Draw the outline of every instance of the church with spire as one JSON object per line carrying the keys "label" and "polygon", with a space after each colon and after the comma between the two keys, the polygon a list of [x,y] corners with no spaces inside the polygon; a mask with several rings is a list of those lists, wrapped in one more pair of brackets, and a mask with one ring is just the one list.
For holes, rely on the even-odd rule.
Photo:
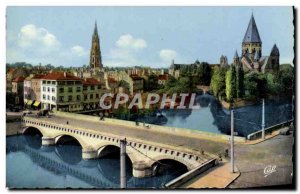
{"label": "church with spire", "polygon": [[277,72],[279,69],[279,64],[280,55],[279,50],[276,44],[275,43],[273,47],[271,50],[269,55],[265,56],[262,55],[262,43],[256,23],[253,14],[252,14],[245,34],[243,39],[241,55],[240,58],[236,50],[233,60],[233,64],[236,65],[240,63],[241,63],[245,72],[255,71],[258,72],[271,72],[269,73]]}
{"label": "church with spire", "polygon": [[93,33],[92,38],[92,42],[90,54],[90,68],[93,69],[97,69],[101,70],[103,67],[101,54],[100,45],[99,34],[98,36],[97,22],[95,22],[94,32]]}

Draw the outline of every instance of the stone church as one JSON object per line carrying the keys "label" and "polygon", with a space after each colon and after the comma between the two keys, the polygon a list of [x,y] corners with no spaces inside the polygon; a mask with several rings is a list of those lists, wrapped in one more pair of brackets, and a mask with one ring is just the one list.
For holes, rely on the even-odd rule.
{"label": "stone church", "polygon": [[273,48],[268,56],[262,56],[262,42],[260,38],[259,32],[254,18],[253,13],[252,15],[249,24],[242,43],[242,52],[241,57],[239,57],[237,52],[235,52],[234,59],[233,58],[234,64],[241,62],[243,66],[244,71],[246,72],[253,71],[266,73],[264,72],[271,72],[269,73],[277,72],[279,69],[279,64],[280,55],[278,47],[274,44]]}

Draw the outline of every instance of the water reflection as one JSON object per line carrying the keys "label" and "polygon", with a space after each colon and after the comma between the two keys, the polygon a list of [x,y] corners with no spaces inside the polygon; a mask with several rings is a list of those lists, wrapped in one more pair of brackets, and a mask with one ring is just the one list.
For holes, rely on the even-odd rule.
{"label": "water reflection", "polygon": [[[196,104],[200,105],[200,109],[193,110],[189,109],[179,110],[175,109],[171,110],[162,110],[164,122],[160,122],[160,119],[156,119],[156,116],[148,116],[144,118],[140,118],[141,122],[145,121],[154,124],[184,128],[192,129],[216,133],[229,134],[230,132],[230,112],[222,107],[218,100],[214,97],[208,94],[204,94],[196,96]],[[235,109],[235,129],[239,136],[245,136],[256,131],[261,130],[261,117],[262,108],[260,103],[256,105],[248,106]],[[291,102],[284,100],[267,100],[265,108],[265,126],[267,127],[292,119],[292,107]]]}
{"label": "water reflection", "polygon": [[[34,135],[24,135],[22,136],[13,136],[7,137],[6,155],[7,169],[7,186],[11,188],[69,188],[119,188],[119,174],[120,170],[119,159],[119,153],[106,156],[100,159],[87,161],[81,159],[81,147],[78,145],[68,145],[46,146],[48,147],[41,146],[41,137]],[[166,170],[163,175],[159,175],[155,177],[139,178],[134,178],[132,175],[132,167],[131,162],[127,157],[127,168],[126,170],[128,183],[128,187],[135,188],[159,188],[163,184],[178,176],[184,172],[174,172],[174,169]]]}

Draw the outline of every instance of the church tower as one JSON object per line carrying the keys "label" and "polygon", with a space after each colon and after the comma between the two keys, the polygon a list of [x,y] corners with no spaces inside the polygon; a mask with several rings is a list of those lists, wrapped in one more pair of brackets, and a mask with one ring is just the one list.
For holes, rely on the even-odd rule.
{"label": "church tower", "polygon": [[252,14],[247,30],[242,43],[242,56],[246,56],[250,58],[253,62],[256,53],[258,53],[258,55],[257,57],[261,58],[262,52],[262,43],[259,34],[256,24],[253,14]]}
{"label": "church tower", "polygon": [[101,55],[100,46],[99,35],[98,37],[97,23],[95,22],[94,32],[93,33],[92,40],[92,44],[90,54],[90,68],[94,69],[98,68],[101,69],[103,68]]}
{"label": "church tower", "polygon": [[238,52],[236,51],[233,58],[233,63],[236,67],[237,66],[240,64],[240,60],[238,54]]}

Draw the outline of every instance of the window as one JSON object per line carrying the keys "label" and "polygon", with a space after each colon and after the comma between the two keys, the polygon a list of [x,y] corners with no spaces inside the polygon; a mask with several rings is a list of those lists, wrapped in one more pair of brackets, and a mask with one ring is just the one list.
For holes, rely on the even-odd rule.
{"label": "window", "polygon": [[96,94],[96,99],[99,99],[99,94]]}
{"label": "window", "polygon": [[65,81],[58,81],[58,85],[65,85]]}
{"label": "window", "polygon": [[43,91],[45,92],[46,91],[46,87],[43,87]]}
{"label": "window", "polygon": [[56,85],[56,81],[52,81],[52,85]]}
{"label": "window", "polygon": [[94,90],[95,89],[94,86],[91,86],[91,90]]}
{"label": "window", "polygon": [[47,84],[51,84],[51,81],[47,81]]}
{"label": "window", "polygon": [[93,99],[93,94],[90,94],[90,99]]}
{"label": "window", "polygon": [[80,95],[77,95],[77,99],[76,97],[77,101],[80,101]]}
{"label": "window", "polygon": [[46,84],[46,81],[44,80],[41,82],[44,84]]}
{"label": "window", "polygon": [[76,91],[79,92],[81,91],[81,88],[79,87],[78,86]]}
{"label": "window", "polygon": [[64,91],[64,88],[60,88],[59,91],[61,93],[65,92]]}
{"label": "window", "polygon": [[68,96],[68,100],[69,102],[72,101],[72,96]]}
{"label": "window", "polygon": [[50,100],[50,96],[48,94],[47,96],[47,100]]}
{"label": "window", "polygon": [[47,91],[50,92],[50,87],[47,87]]}
{"label": "window", "polygon": [[87,86],[83,86],[83,91],[86,91],[87,90]]}
{"label": "window", "polygon": [[43,95],[43,99],[45,100],[46,99],[46,95],[44,93]]}
{"label": "window", "polygon": [[72,92],[72,87],[69,87],[68,90],[68,92]]}
{"label": "window", "polygon": [[64,96],[60,96],[59,99],[60,102],[63,102],[64,100]]}
{"label": "window", "polygon": [[84,95],[84,100],[87,100],[87,95]]}
{"label": "window", "polygon": [[55,101],[55,97],[53,95],[52,97],[52,101]]}
{"label": "window", "polygon": [[55,88],[52,88],[52,92],[54,93],[55,92]]}

